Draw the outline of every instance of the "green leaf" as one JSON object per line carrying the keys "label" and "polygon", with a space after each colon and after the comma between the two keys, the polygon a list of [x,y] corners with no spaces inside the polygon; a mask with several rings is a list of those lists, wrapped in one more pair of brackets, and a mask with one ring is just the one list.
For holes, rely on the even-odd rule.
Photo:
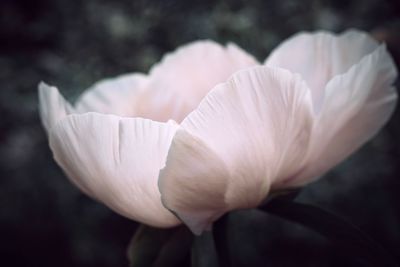
{"label": "green leaf", "polygon": [[156,267],[161,266],[165,267],[172,266],[180,266],[181,264],[189,254],[190,246],[193,236],[187,228],[183,226],[167,229],[159,229],[144,225],[140,225],[133,237],[129,245],[127,253],[130,264],[131,267]]}
{"label": "green leaf", "polygon": [[362,259],[374,266],[388,266],[386,267],[398,266],[390,255],[377,243],[357,227],[351,224],[342,218],[321,208],[307,204],[298,203],[284,198],[276,198],[259,208],[269,213],[273,214],[287,220],[300,224],[317,232],[332,241],[343,254]]}

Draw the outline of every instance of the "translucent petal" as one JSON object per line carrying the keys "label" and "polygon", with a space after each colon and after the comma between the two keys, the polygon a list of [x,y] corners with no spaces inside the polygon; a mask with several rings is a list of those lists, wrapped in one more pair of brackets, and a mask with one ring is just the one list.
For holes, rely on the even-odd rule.
{"label": "translucent petal", "polygon": [[124,118],[112,115],[105,115],[97,113],[87,113],[82,115],[70,115],[55,125],[50,133],[49,140],[55,159],[67,174],[69,178],[85,192],[108,206],[122,215],[137,221],[157,227],[166,227],[178,224],[179,220],[162,205],[157,184],[159,170],[165,165],[165,161],[170,144],[177,127],[174,122],[160,123],[149,120],[137,118]]}
{"label": "translucent petal", "polygon": [[142,96],[147,87],[148,80],[146,76],[138,73],[119,76],[115,78],[107,79],[98,82],[84,92],[75,105],[78,112],[81,113],[89,112],[93,111],[106,114],[111,114],[123,116],[133,117],[140,113],[141,107],[146,105],[146,104]]}
{"label": "translucent petal", "polygon": [[372,53],[364,58],[344,74],[335,77],[326,85],[326,93],[320,114],[317,119],[313,133],[312,142],[307,157],[307,167],[296,177],[287,181],[285,185],[302,185],[317,178],[347,157],[377,133],[388,120],[396,105],[397,93],[393,86],[397,73],[394,63],[383,44]]}
{"label": "translucent petal", "polygon": [[[306,84],[300,77],[285,70],[259,66],[235,73],[228,81],[215,87],[200,104],[180,125],[188,134],[177,134],[170,149],[166,166],[160,176],[160,189],[165,205],[176,213],[186,224],[197,232],[223,214],[226,210],[255,207],[266,197],[270,187],[274,181],[286,178],[298,172],[303,166],[303,154],[308,146],[311,128],[313,122],[311,96]],[[179,185],[179,189],[171,190],[175,185]],[[190,169],[196,170],[190,174]]]}
{"label": "translucent petal", "polygon": [[69,103],[65,100],[56,87],[47,85],[43,82],[41,82],[38,87],[39,95],[39,105],[40,117],[43,125],[47,133],[48,133],[53,126],[60,120],[69,114],[76,112]]}
{"label": "translucent petal", "polygon": [[149,75],[150,83],[150,88],[147,109],[142,112],[147,117],[159,121],[166,121],[169,119],[173,119],[179,122],[190,112],[197,107],[197,106],[207,93],[217,84],[224,81],[236,71],[251,66],[259,64],[256,59],[232,43],[224,47],[212,41],[197,41],[181,47],[174,52],[166,55],[159,64],[155,65],[151,70]]}
{"label": "translucent petal", "polygon": [[295,73],[299,73],[306,81],[312,92],[315,110],[319,111],[321,107],[325,92],[325,86],[334,76],[345,73],[351,67],[362,59],[366,55],[370,54],[378,47],[378,43],[374,40],[366,33],[356,30],[349,30],[339,35],[328,32],[322,31],[315,33],[299,33],[285,41],[275,49],[265,61],[265,65],[280,67],[287,69]]}

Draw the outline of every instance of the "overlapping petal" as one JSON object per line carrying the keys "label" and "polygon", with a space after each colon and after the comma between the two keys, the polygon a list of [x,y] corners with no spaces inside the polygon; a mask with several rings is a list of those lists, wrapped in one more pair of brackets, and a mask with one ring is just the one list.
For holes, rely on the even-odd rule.
{"label": "overlapping petal", "polygon": [[159,121],[166,121],[169,119],[173,119],[179,122],[196,107],[208,92],[217,84],[224,81],[236,71],[251,66],[258,65],[257,60],[234,44],[229,44],[225,47],[212,41],[197,41],[181,47],[172,53],[166,55],[159,64],[155,65],[150,71],[149,76],[150,80],[149,87],[152,89],[148,92],[147,107],[144,114],[149,118]]}
{"label": "overlapping petal", "polygon": [[95,113],[87,113],[82,115],[70,115],[54,126],[49,136],[50,146],[57,162],[74,182],[89,195],[104,203],[117,212],[127,217],[153,226],[164,227],[175,225],[179,223],[176,217],[162,206],[157,185],[158,172],[165,164],[165,160],[171,140],[178,126],[173,122],[161,123],[139,118],[124,118],[112,115],[106,115]]}
{"label": "overlapping petal", "polygon": [[373,52],[378,46],[377,42],[364,32],[356,30],[348,30],[339,35],[334,34],[330,32],[321,31],[316,33],[299,33],[288,39],[278,46],[265,61],[265,65],[285,68],[295,73],[299,73],[307,83],[312,91],[314,106],[316,111],[320,110],[325,93],[325,88],[327,84],[334,76],[342,74],[349,70],[350,67],[357,63],[365,56]]}
{"label": "overlapping petal", "polygon": [[290,177],[298,172],[303,166],[303,154],[308,145],[313,121],[311,94],[305,83],[300,77],[285,70],[266,67],[255,67],[235,73],[226,83],[216,86],[201,103],[181,124],[182,128],[174,138],[168,156],[166,166],[161,172],[159,181],[163,202],[167,207],[175,212],[195,233],[199,233],[209,226],[211,222],[228,210],[257,206],[266,196],[274,180]]}
{"label": "overlapping petal", "polygon": [[[60,95],[57,88],[41,84],[39,90],[41,117],[44,125],[49,134],[50,143],[56,160],[74,183],[85,193],[102,202],[123,215],[148,224],[158,226],[170,226],[178,223],[178,219],[162,206],[157,185],[158,171],[165,165],[165,158],[173,135],[177,127],[174,122],[162,123],[136,118],[124,118],[105,114],[113,114],[125,117],[144,117],[158,119],[162,121],[175,117],[181,118],[193,108],[197,105],[201,98],[217,83],[223,81],[236,70],[257,63],[252,57],[233,44],[224,47],[210,41],[201,41],[188,45],[165,57],[161,63],[152,69],[149,76],[137,73],[125,75],[116,78],[103,80],[90,87],[78,100],[74,108]],[[194,87],[195,91],[184,88],[189,84],[193,84],[194,77],[203,82]],[[185,106],[183,113],[179,107]],[[103,114],[87,113],[93,111]],[[173,99],[167,98],[172,95]]]}
{"label": "overlapping petal", "polygon": [[77,112],[81,113],[90,112],[97,112],[107,114],[112,114],[122,116],[133,117],[140,113],[141,113],[142,107],[146,105],[145,100],[143,96],[147,88],[148,80],[145,74],[136,73],[131,74],[127,74],[114,78],[107,79],[97,82],[83,93],[78,100],[75,105]]}
{"label": "overlapping petal", "polygon": [[50,145],[55,159],[75,185],[88,195],[104,203],[114,210],[125,216],[144,223],[160,227],[166,227],[179,224],[179,220],[162,205],[157,184],[158,172],[164,165],[171,140],[178,126],[175,122],[161,123],[139,118],[128,118],[97,113],[73,114],[78,112],[60,95],[57,88],[48,86],[41,82],[39,89],[39,97],[42,122],[48,132]]}
{"label": "overlapping petal", "polygon": [[343,75],[338,75],[328,82],[322,108],[316,122],[313,132],[312,141],[307,156],[307,168],[297,177],[287,183],[298,186],[302,185],[317,178],[347,157],[377,133],[389,119],[394,110],[397,100],[397,94],[393,84],[397,75],[397,71],[393,61],[387,51],[385,46],[381,45],[372,53],[366,56]]}

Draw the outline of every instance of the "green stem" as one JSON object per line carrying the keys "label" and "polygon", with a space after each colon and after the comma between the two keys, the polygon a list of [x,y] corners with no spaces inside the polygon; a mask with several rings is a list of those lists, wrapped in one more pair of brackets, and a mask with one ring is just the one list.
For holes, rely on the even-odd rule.
{"label": "green stem", "polygon": [[225,215],[215,222],[213,228],[213,232],[215,243],[216,249],[218,256],[219,267],[229,267],[231,266],[229,250],[228,243],[227,244],[228,236],[228,232],[227,234],[228,226],[228,218],[229,214],[225,214]]}
{"label": "green stem", "polygon": [[192,267],[218,267],[217,253],[216,250],[213,237],[212,232],[208,231],[204,231],[201,236],[196,236],[193,241],[191,253],[191,257]]}

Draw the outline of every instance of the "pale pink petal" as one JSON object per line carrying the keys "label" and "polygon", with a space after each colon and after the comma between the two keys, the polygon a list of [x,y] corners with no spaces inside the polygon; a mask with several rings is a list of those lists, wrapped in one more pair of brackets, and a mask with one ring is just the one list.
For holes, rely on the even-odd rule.
{"label": "pale pink petal", "polygon": [[[180,124],[187,134],[177,135],[174,139],[165,168],[160,175],[160,190],[166,207],[174,211],[194,232],[200,232],[213,220],[223,214],[226,210],[255,207],[266,197],[273,181],[287,178],[298,172],[303,166],[303,155],[308,145],[313,121],[311,95],[304,81],[297,75],[293,75],[289,71],[259,66],[238,72],[225,83],[216,86],[193,112]],[[202,174],[190,174],[190,168]],[[180,165],[185,168],[176,168]],[[176,185],[177,189],[172,189]]]}
{"label": "pale pink petal", "polygon": [[272,52],[265,62],[266,65],[271,66],[281,67],[300,74],[305,80],[309,86],[312,92],[314,105],[316,112],[320,110],[322,101],[325,93],[325,86],[334,76],[345,73],[349,68],[360,61],[364,56],[369,54],[378,47],[378,43],[367,34],[357,30],[349,30],[339,35],[322,31],[315,33],[299,33],[285,41]]}
{"label": "pale pink petal", "polygon": [[38,85],[39,97],[39,107],[40,117],[43,125],[47,133],[48,133],[53,126],[60,120],[66,116],[71,113],[75,113],[75,112],[71,105],[65,100],[56,87],[50,86],[42,82]]}
{"label": "pale pink petal", "polygon": [[307,183],[320,176],[347,157],[377,133],[387,121],[394,110],[398,94],[393,86],[397,73],[394,63],[387,51],[385,46],[381,45],[372,53],[364,58],[343,75],[336,76],[327,84],[325,97],[322,108],[316,123],[308,156],[307,168],[295,179],[288,180],[284,186],[297,186]]}
{"label": "pale pink petal", "polygon": [[[59,92],[57,88],[46,84],[42,81],[39,85],[39,103],[40,117],[45,129],[47,134],[50,135],[53,127],[60,121],[70,114],[76,113],[76,111],[64,98]],[[80,190],[89,195],[91,194],[79,180],[73,182]]]}
{"label": "pale pink petal", "polygon": [[160,227],[168,227],[178,224],[179,220],[162,205],[157,184],[159,171],[164,165],[171,140],[178,126],[174,122],[160,123],[149,120],[137,118],[125,118],[112,115],[105,115],[97,113],[87,113],[82,115],[69,115],[53,127],[49,137],[50,145],[54,155],[55,159],[67,174],[70,179],[88,194],[122,215],[137,221],[150,225]]}
{"label": "pale pink petal", "polygon": [[179,218],[186,223],[195,234],[199,234],[205,229],[210,228],[211,224],[215,220],[228,210],[228,206],[225,202],[225,195],[227,188],[230,174],[224,162],[200,139],[182,129],[177,131],[173,139],[165,168],[160,173],[159,186],[163,193],[162,198],[164,205],[176,213]]}
{"label": "pale pink petal", "polygon": [[141,96],[147,88],[148,79],[145,75],[138,73],[128,74],[114,78],[106,79],[98,82],[84,92],[75,105],[78,112],[83,113],[93,111],[106,114],[110,114],[133,117],[140,113],[141,107],[146,104]]}
{"label": "pale pink petal", "polygon": [[197,41],[181,47],[174,52],[166,55],[159,64],[155,65],[151,70],[149,76],[151,92],[149,92],[147,109],[143,111],[143,115],[149,118],[160,121],[166,121],[169,119],[173,119],[179,122],[200,103],[201,99],[217,84],[224,81],[236,71],[251,66],[258,64],[257,60],[235,45],[230,43],[226,48],[212,41]]}

